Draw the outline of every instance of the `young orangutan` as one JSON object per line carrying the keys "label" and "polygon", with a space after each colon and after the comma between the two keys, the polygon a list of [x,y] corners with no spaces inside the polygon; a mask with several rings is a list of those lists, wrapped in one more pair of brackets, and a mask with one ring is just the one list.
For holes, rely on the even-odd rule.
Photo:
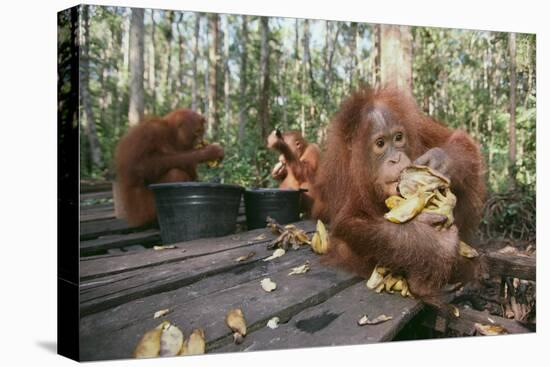
{"label": "young orangutan", "polygon": [[148,188],[148,184],[183,181],[197,181],[196,165],[200,163],[223,158],[224,154],[223,148],[218,144],[211,144],[199,149],[194,149],[202,140],[205,129],[205,119],[200,115],[188,109],[178,109],[161,118],[155,118],[145,121],[130,129],[117,145],[115,158],[118,190],[129,224],[135,226],[143,225],[153,221],[156,217],[154,193]]}
{"label": "young orangutan", "polygon": [[282,134],[279,130],[275,130],[267,137],[267,147],[280,152],[279,161],[272,170],[271,174],[274,179],[280,181],[279,188],[304,189],[308,190],[302,196],[302,209],[309,215],[315,199],[312,190],[315,175],[319,164],[320,156],[320,148],[315,144],[307,142],[299,131],[289,131]]}
{"label": "young orangutan", "polygon": [[[421,113],[411,96],[394,89],[361,89],[344,101],[329,127],[327,148],[316,179],[316,191],[321,200],[314,208],[314,216],[330,222],[330,248],[327,261],[341,265],[367,278],[377,264],[406,276],[412,293],[421,297],[435,296],[441,287],[458,274],[475,270],[458,253],[459,238],[468,242],[479,224],[485,192],[484,165],[478,144],[464,131],[451,129]],[[394,224],[383,217],[388,210],[384,202],[387,197],[398,194],[397,185],[401,171],[413,163],[428,166],[450,179],[452,192],[456,195],[457,203],[454,211],[455,225],[442,232],[433,225],[446,218],[436,214],[422,213],[404,224]]]}

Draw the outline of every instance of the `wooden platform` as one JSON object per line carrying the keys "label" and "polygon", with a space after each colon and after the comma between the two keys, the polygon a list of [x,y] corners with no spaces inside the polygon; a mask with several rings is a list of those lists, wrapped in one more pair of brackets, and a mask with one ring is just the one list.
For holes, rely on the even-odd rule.
{"label": "wooden platform", "polygon": [[[420,301],[395,294],[378,294],[366,288],[365,281],[348,273],[321,264],[318,256],[305,246],[298,250],[289,250],[284,256],[267,262],[262,260],[273,253],[266,246],[275,237],[267,228],[242,232],[219,238],[201,239],[176,244],[176,249],[156,251],[150,247],[161,242],[158,228],[131,228],[123,220],[115,219],[107,203],[81,207],[80,275],[81,279],[80,302],[81,321],[80,326],[81,359],[87,361],[108,359],[131,358],[134,348],[143,334],[165,320],[175,323],[188,335],[195,328],[203,328],[207,341],[207,353],[246,351],[372,343],[392,340],[397,334],[424,306]],[[224,322],[228,309],[241,307],[250,330],[241,345],[234,344],[231,331]],[[392,320],[376,325],[358,326],[357,322],[365,313],[372,318],[382,314],[392,316]],[[290,269],[301,265],[310,261],[311,270],[305,274],[288,276]],[[267,277],[277,283],[277,289],[269,294],[261,288],[260,281]],[[303,221],[295,224],[311,234],[315,231],[315,222]],[[280,317],[280,326],[273,330],[265,326],[271,317]],[[163,318],[153,319],[154,312],[167,308],[171,311]],[[244,262],[237,262],[236,258],[254,252],[254,256]]]}
{"label": "wooden platform", "polygon": [[[422,308],[419,301],[394,295],[378,294],[367,289],[364,281],[347,273],[319,264],[319,257],[306,246],[298,250],[290,250],[283,256],[268,262],[262,261],[272,253],[266,246],[274,236],[266,228],[224,237],[179,243],[177,249],[157,251],[151,249],[120,255],[83,258],[81,262],[81,351],[83,360],[129,358],[142,334],[160,323],[161,319],[153,320],[153,314],[158,310],[168,308],[172,310],[164,319],[177,324],[187,333],[200,326],[205,331],[208,351],[213,352],[369,343],[389,340]],[[224,320],[226,312],[235,306],[242,309],[249,327],[249,334],[242,345],[235,345]],[[390,321],[374,326],[358,326],[357,321],[365,312],[373,317],[383,313],[394,318]],[[290,269],[306,262],[310,262],[311,270],[305,274],[288,276]],[[269,276],[277,285],[277,289],[269,294],[261,288],[260,281]],[[275,316],[280,318],[282,325],[274,331],[266,327],[266,321]],[[314,229],[314,222],[308,221],[296,224],[311,233]],[[235,259],[252,251],[257,255],[239,264]],[[266,239],[258,240],[263,233]]]}

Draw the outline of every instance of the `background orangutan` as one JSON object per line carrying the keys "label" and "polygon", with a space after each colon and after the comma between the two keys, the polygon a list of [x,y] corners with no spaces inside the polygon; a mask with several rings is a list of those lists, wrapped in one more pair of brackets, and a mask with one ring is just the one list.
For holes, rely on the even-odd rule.
{"label": "background orangutan", "polygon": [[[334,264],[339,264],[368,278],[376,265],[386,266],[392,271],[406,276],[412,293],[423,298],[438,294],[437,290],[461,270],[465,262],[458,254],[459,238],[468,242],[479,223],[485,192],[482,157],[478,146],[466,132],[449,128],[422,114],[410,95],[391,89],[361,89],[345,100],[329,126],[327,147],[316,181],[316,192],[321,196],[314,209],[314,216],[331,222],[331,249],[325,260]],[[442,232],[432,226],[443,219],[438,215],[422,213],[405,224],[393,224],[382,217],[388,210],[383,202],[388,196],[397,194],[397,182],[400,172],[412,163],[429,166],[450,178],[452,190],[458,201],[454,211],[455,225]]]}
{"label": "background orangutan", "polygon": [[205,129],[205,119],[200,115],[188,109],[178,109],[161,118],[156,118],[143,122],[129,130],[127,134],[118,143],[115,154],[116,176],[118,188],[129,224],[137,226],[152,222],[156,217],[154,194],[148,187],[149,184],[158,183],[197,180],[196,164],[212,160],[221,159],[224,154],[222,147],[217,144],[211,144],[199,149],[193,149],[202,140]]}
{"label": "background orangutan", "polygon": [[271,174],[274,179],[281,181],[278,188],[305,189],[309,190],[302,195],[302,208],[308,215],[313,204],[314,196],[311,190],[320,159],[320,148],[315,144],[307,142],[299,131],[289,131],[282,134],[276,129],[268,136],[267,143],[267,147],[280,152],[279,161],[272,170]]}

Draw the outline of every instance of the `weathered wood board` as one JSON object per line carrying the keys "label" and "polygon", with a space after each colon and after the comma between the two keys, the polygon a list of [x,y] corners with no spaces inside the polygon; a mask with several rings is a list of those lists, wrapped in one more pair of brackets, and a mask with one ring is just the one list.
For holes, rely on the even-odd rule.
{"label": "weathered wood board", "polygon": [[501,254],[497,252],[493,252],[486,255],[486,259],[488,263],[490,273],[495,276],[505,276],[516,277],[520,279],[531,280],[536,281],[536,257],[531,257],[505,254]]}
{"label": "weathered wood board", "polygon": [[[279,316],[281,320],[278,328],[270,329],[265,325],[257,331],[249,334],[240,345],[229,343],[214,351],[223,352],[301,348],[305,346],[315,347],[372,343],[391,340],[401,329],[422,307],[421,302],[410,298],[403,298],[399,294],[377,293],[367,288],[363,281],[338,293],[326,301],[318,305],[304,310],[287,320]],[[391,320],[375,325],[358,326],[358,320],[365,314],[372,319],[382,314],[393,317]]]}
{"label": "weathered wood board", "polygon": [[109,203],[105,204],[101,204],[92,206],[84,206],[80,208],[80,222],[84,222],[98,220],[111,219],[115,218],[115,216],[113,204]]}
{"label": "weathered wood board", "polygon": [[[247,321],[250,332],[263,327],[271,317],[278,316],[287,319],[305,309],[323,302],[335,294],[361,280],[350,274],[320,265],[317,256],[306,248],[284,256],[302,255],[312,262],[312,270],[302,276],[288,276],[289,266],[284,266],[281,258],[268,265],[270,278],[278,284],[278,288],[273,292],[267,294],[261,287],[259,278],[211,293],[188,301],[172,305],[173,311],[163,318],[177,324],[188,334],[194,328],[204,328],[209,348],[212,350],[232,342],[232,333],[225,323],[225,315],[229,309],[237,307],[242,309]],[[98,359],[127,358],[131,356],[132,352],[143,333],[159,324],[163,319],[154,320],[151,315],[150,318],[138,321],[120,329],[97,335],[93,324],[83,318],[81,330],[82,360]],[[118,307],[98,314],[87,316],[101,323],[109,323],[100,316],[110,313],[111,318],[124,307]],[[187,287],[181,287],[176,292],[189,293]],[[146,298],[140,301],[151,303]]]}
{"label": "weathered wood board", "polygon": [[81,192],[80,196],[80,200],[83,201],[90,200],[111,199],[113,195],[112,196],[112,191],[98,191],[94,192],[89,192],[83,193]]}
{"label": "weathered wood board", "polygon": [[[307,245],[297,250],[289,250],[281,257],[267,262],[263,260],[274,252],[267,249],[267,244],[277,236],[266,229],[259,229],[218,238],[199,239],[175,244],[176,248],[159,251],[151,249],[81,258],[80,327],[81,359],[88,360],[131,358],[134,349],[142,335],[165,320],[178,325],[187,336],[195,328],[202,328],[206,336],[208,353],[248,351],[373,343],[390,340],[424,307],[420,301],[395,294],[379,294],[367,289],[364,281],[354,275],[323,265]],[[81,254],[91,254],[101,250],[109,250],[145,244],[161,243],[158,229],[139,230],[134,233],[110,235],[81,242]],[[248,334],[241,345],[234,344],[231,331],[224,322],[228,310],[237,307],[242,309],[248,326]],[[498,258],[491,267],[513,269],[506,274],[534,279],[534,259],[520,260],[520,267],[508,266],[510,261]],[[448,320],[448,327],[470,333],[473,322],[488,321],[487,316],[464,309],[459,320]],[[133,231],[137,229],[92,226],[96,223],[115,223],[111,220],[91,220],[81,222],[96,232],[87,232],[89,237],[102,232]],[[393,317],[389,321],[376,325],[358,326],[357,322],[366,313],[371,319],[383,314]],[[277,283],[277,289],[269,294],[261,288],[260,281],[267,276]],[[305,274],[288,276],[291,268],[304,264],[308,260],[312,269]],[[493,317],[496,321],[505,323],[511,332],[526,332],[524,327],[511,321]],[[295,224],[310,234],[315,231],[315,221],[303,221]],[[273,330],[266,327],[267,321],[275,316],[281,318],[279,327]],[[169,314],[155,320],[152,314],[162,309],[170,309]],[[255,255],[239,263],[235,260],[254,251]],[[88,215],[105,212],[98,206]]]}
{"label": "weathered wood board", "polygon": [[[266,228],[215,238],[208,238],[195,240],[174,244],[177,248],[173,250],[156,251],[152,250],[142,253],[128,254],[123,257],[97,258],[83,258],[81,261],[80,272],[81,279],[84,280],[101,276],[105,276],[150,266],[179,261],[191,257],[195,257],[250,245],[257,243],[267,243],[277,237]],[[295,223],[297,227],[301,228],[310,233],[316,229],[312,221],[304,221]],[[153,232],[140,232],[141,234],[154,233]],[[139,233],[134,235],[139,238]],[[121,240],[126,237],[120,236]],[[266,239],[259,239],[264,236]]]}
{"label": "weathered wood board", "polygon": [[[106,309],[137,298],[178,288],[194,282],[199,278],[229,270],[242,265],[234,260],[253,250],[257,255],[243,263],[257,261],[270,255],[272,251],[266,248],[268,241],[255,242],[248,238],[256,232],[252,231],[247,233],[244,240],[239,236],[233,236],[234,240],[233,247],[225,245],[224,238],[191,241],[184,244],[189,246],[189,254],[185,248],[170,250],[163,250],[161,256],[166,259],[152,269],[149,265],[130,268],[126,271],[103,277],[92,277],[92,273],[98,274],[97,268],[94,271],[92,262],[83,262],[81,269],[81,277],[89,280],[81,282],[81,314],[85,315]],[[136,253],[136,258],[143,260],[148,255],[154,256],[154,250]],[[307,222],[311,229],[313,223]],[[168,256],[174,257],[168,262]],[[111,268],[110,273],[114,273]]]}
{"label": "weathered wood board", "polygon": [[133,232],[143,230],[146,228],[134,227],[130,227],[126,220],[113,218],[111,219],[106,219],[84,222],[80,222],[80,239],[83,240],[91,239],[106,235],[113,234],[117,234]]}
{"label": "weathered wood board", "polygon": [[[126,234],[110,235],[103,236],[95,239],[80,242],[80,256],[88,256],[101,251],[104,251],[115,248],[120,248],[132,245],[140,244],[141,245],[147,245],[161,242],[160,233],[157,229],[151,229],[140,232]],[[82,265],[84,262],[81,262],[81,267]]]}

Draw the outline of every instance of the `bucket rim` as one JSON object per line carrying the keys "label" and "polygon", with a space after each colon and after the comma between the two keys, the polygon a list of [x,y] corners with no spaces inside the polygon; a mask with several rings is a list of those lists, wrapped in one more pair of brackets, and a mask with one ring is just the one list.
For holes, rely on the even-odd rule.
{"label": "bucket rim", "polygon": [[175,182],[165,183],[151,184],[147,186],[151,189],[154,190],[169,188],[187,187],[206,188],[232,189],[236,189],[244,192],[244,187],[234,184],[213,183],[209,182],[187,181],[185,182]]}
{"label": "bucket rim", "polygon": [[282,188],[284,189],[276,188],[247,188],[246,187],[245,192],[250,193],[297,193],[301,192],[301,190],[288,188]]}

